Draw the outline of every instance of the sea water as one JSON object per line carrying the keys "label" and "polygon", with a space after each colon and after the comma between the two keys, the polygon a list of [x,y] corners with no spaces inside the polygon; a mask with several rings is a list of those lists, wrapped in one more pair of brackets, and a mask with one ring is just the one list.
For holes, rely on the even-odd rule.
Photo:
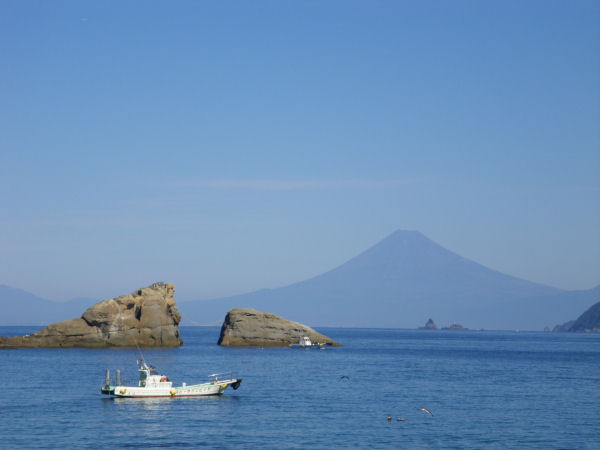
{"label": "sea water", "polygon": [[[144,358],[177,384],[202,382],[210,372],[231,371],[243,380],[240,388],[215,397],[150,399],[112,399],[99,394],[106,369],[120,369],[122,378],[136,384],[137,349],[34,349],[0,350],[0,374],[3,383],[0,398],[0,448],[208,447],[213,448],[474,448],[600,448],[600,335],[592,334],[456,331],[428,331],[385,329],[318,329],[344,346],[325,350],[280,348],[229,348],[217,346],[219,327],[181,327],[184,347],[167,349],[142,349]],[[19,335],[37,330],[29,327],[0,327],[0,335]]]}

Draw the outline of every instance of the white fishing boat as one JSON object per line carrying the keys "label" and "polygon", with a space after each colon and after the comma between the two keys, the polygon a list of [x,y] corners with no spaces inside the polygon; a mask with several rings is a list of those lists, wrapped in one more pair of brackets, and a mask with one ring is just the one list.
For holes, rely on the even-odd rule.
{"label": "white fishing boat", "polygon": [[326,344],[320,343],[312,343],[312,342],[308,336],[303,336],[299,339],[299,343],[295,343],[288,345],[292,348],[315,348],[324,349]]}
{"label": "white fishing boat", "polygon": [[148,397],[188,397],[212,395],[221,395],[229,385],[235,390],[241,385],[242,378],[235,378],[230,374],[213,374],[209,376],[211,380],[200,384],[188,385],[184,383],[180,386],[173,386],[172,381],[164,375],[159,374],[153,366],[148,366],[141,357],[138,361],[139,382],[137,386],[133,386],[121,385],[120,372],[116,371],[116,379],[114,384],[111,384],[110,373],[108,369],[106,373],[105,385],[101,389],[101,393],[107,395],[117,397],[135,398]]}

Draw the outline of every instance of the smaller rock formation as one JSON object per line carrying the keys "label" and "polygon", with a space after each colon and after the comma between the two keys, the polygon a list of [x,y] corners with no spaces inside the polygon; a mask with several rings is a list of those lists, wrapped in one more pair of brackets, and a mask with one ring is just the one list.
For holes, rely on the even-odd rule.
{"label": "smaller rock formation", "polygon": [[430,317],[429,319],[425,325],[426,326],[420,327],[418,328],[421,330],[437,330],[437,327],[433,320]]}
{"label": "smaller rock formation", "polygon": [[293,343],[297,343],[302,336],[308,336],[313,343],[322,343],[338,347],[340,344],[308,327],[300,323],[287,320],[273,314],[244,308],[234,308],[228,312],[222,326],[218,344],[224,346],[287,346]]}
{"label": "smaller rock formation", "polygon": [[179,334],[178,325],[181,319],[173,297],[174,285],[158,282],[127,295],[100,302],[87,309],[80,318],[55,323],[31,335],[12,337],[0,337],[0,348],[27,348],[86,347],[134,347],[138,345],[144,347],[170,347],[184,345]]}
{"label": "smaller rock formation", "polygon": [[575,320],[569,321],[562,325],[556,325],[553,330],[555,332],[600,332],[600,302],[597,302],[582,314]]}
{"label": "smaller rock formation", "polygon": [[443,327],[442,330],[461,330],[465,331],[470,329],[466,328],[459,324],[454,323],[454,324],[451,325],[447,327]]}

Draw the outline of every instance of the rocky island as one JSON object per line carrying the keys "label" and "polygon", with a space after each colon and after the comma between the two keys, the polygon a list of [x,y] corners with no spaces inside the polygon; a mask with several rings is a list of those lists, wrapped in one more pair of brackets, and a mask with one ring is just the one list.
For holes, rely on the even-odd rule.
{"label": "rocky island", "polygon": [[442,327],[442,330],[449,330],[462,331],[466,331],[470,329],[466,328],[459,324],[454,323],[447,327]]}
{"label": "rocky island", "polygon": [[0,348],[46,348],[69,347],[136,347],[171,347],[183,345],[178,328],[181,317],[178,311],[173,297],[175,285],[159,282],[125,295],[99,302],[86,310],[81,317],[52,324],[46,328],[30,335],[11,337],[0,337]]}
{"label": "rocky island", "polygon": [[438,329],[436,325],[432,319],[430,317],[426,324],[422,327],[419,327],[419,330],[436,330]]}
{"label": "rocky island", "polygon": [[321,343],[333,346],[340,346],[340,344],[308,327],[300,323],[287,320],[274,314],[262,312],[245,308],[235,308],[228,311],[222,326],[218,344],[224,346],[287,346],[293,343],[297,343],[302,336],[308,336],[313,343]]}

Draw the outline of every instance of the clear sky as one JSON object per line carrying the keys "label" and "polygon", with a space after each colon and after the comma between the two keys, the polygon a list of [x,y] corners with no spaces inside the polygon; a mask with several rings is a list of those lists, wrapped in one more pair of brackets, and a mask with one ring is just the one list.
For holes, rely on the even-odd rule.
{"label": "clear sky", "polygon": [[159,1],[55,1],[3,0],[0,5],[0,282],[57,301],[75,297],[111,298],[160,280],[176,283],[178,300],[205,299],[289,284],[322,273],[353,257],[397,229],[415,229],[456,253],[506,273],[564,289],[588,289],[600,283],[600,3],[596,1]]}

